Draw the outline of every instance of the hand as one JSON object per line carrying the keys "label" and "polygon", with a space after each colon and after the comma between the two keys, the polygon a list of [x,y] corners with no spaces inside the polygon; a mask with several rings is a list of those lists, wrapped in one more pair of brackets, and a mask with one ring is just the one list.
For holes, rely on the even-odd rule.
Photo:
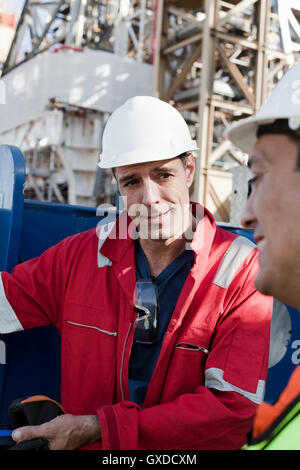
{"label": "hand", "polygon": [[48,440],[50,450],[74,450],[95,442],[101,439],[101,429],[99,420],[96,415],[77,416],[69,414],[65,414],[41,425],[20,427],[13,432],[12,437],[17,443],[24,441],[42,437]]}

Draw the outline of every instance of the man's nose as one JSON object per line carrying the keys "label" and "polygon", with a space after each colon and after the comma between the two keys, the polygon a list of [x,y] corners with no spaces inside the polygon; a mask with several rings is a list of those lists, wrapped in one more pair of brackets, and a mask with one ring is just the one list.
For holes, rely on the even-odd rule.
{"label": "man's nose", "polygon": [[257,221],[253,207],[253,193],[249,198],[243,214],[242,217],[241,222],[244,227],[248,229],[252,229],[253,228],[257,225]]}
{"label": "man's nose", "polygon": [[159,198],[158,189],[155,183],[156,182],[154,182],[150,180],[146,180],[143,184],[143,192],[142,203],[148,206],[159,203]]}

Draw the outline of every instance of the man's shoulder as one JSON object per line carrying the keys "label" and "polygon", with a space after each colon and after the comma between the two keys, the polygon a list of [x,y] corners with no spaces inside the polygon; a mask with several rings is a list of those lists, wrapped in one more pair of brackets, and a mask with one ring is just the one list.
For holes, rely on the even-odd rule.
{"label": "man's shoulder", "polygon": [[217,227],[214,242],[214,250],[218,259],[220,260],[218,269],[214,279],[214,284],[224,288],[228,288],[232,281],[239,273],[244,276],[245,275],[254,269],[257,270],[257,252],[256,245],[248,238],[242,235],[228,231],[220,227]]}
{"label": "man's shoulder", "polygon": [[222,226],[216,225],[216,228],[214,240],[214,244],[217,245],[224,243],[228,246],[229,249],[232,245],[231,249],[235,248],[237,251],[245,249],[249,249],[250,251],[256,248],[255,243],[251,239],[244,235],[242,231],[238,232],[232,230],[230,224],[227,229]]}
{"label": "man's shoulder", "polygon": [[98,240],[96,227],[74,234],[70,235],[62,240],[55,246],[61,250],[66,251],[64,250],[71,251],[76,251],[83,247],[86,249],[90,246],[92,249],[97,244]]}

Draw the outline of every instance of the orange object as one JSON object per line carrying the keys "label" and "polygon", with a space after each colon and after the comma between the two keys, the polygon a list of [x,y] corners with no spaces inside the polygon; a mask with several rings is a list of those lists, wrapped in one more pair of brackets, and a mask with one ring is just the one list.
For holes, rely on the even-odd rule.
{"label": "orange object", "polygon": [[51,402],[57,405],[61,410],[64,415],[65,411],[61,405],[56,401],[46,396],[42,395],[35,395],[21,401],[21,403],[25,403],[42,401],[46,401]]}
{"label": "orange object", "polygon": [[255,438],[262,434],[280,414],[287,406],[288,404],[296,398],[296,396],[300,394],[300,366],[298,366],[293,372],[290,378],[286,387],[281,394],[275,404],[272,405],[264,402],[258,407],[254,422],[252,435],[254,439]]}

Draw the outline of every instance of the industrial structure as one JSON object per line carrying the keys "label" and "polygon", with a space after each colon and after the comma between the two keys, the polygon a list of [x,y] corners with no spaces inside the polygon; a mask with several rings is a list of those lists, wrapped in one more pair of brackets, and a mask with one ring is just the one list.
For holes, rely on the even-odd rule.
{"label": "industrial structure", "polygon": [[10,48],[3,66],[1,81],[5,85],[6,106],[1,106],[0,143],[13,144],[20,147],[26,157],[27,175],[25,195],[29,198],[75,204],[94,205],[104,202],[113,203],[116,189],[111,173],[97,168],[102,130],[110,113],[129,97],[135,94],[150,94],[169,102],[179,109],[189,125],[193,136],[198,140],[200,149],[195,180],[190,197],[207,205],[218,221],[238,223],[246,196],[245,183],[248,172],[246,165],[247,156],[242,154],[224,138],[224,132],[231,121],[254,114],[285,71],[300,58],[300,0],[120,0],[100,1],[92,0],[40,1],[26,0]]}

